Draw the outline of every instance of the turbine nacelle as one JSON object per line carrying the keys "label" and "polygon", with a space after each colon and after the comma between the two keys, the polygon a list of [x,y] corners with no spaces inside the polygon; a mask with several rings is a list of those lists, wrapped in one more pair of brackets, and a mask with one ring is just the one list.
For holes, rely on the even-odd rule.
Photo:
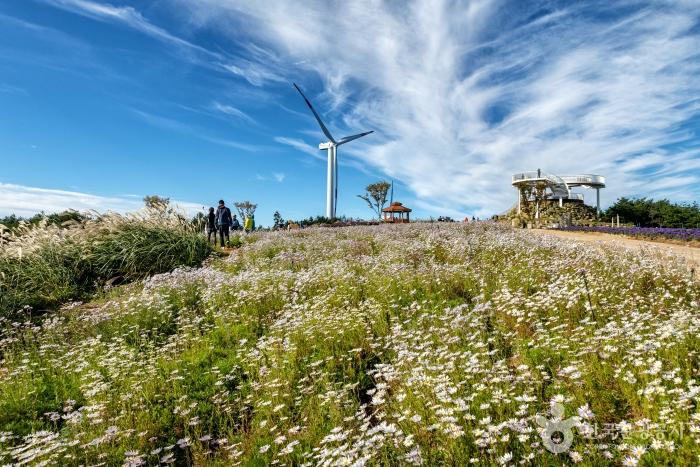
{"label": "turbine nacelle", "polygon": [[326,209],[326,217],[330,218],[334,218],[336,214],[337,196],[337,147],[341,145],[362,137],[374,132],[370,131],[344,137],[337,142],[333,137],[310,102],[295,83],[293,85],[300,94],[313,114],[323,133],[327,137],[329,141],[319,144],[319,150],[327,150],[328,154],[327,186]]}
{"label": "turbine nacelle", "polygon": [[375,131],[371,131],[365,132],[358,134],[345,137],[341,138],[338,142],[331,141],[327,141],[329,142],[319,144],[319,150],[328,150],[332,145],[336,147],[367,135],[372,133]]}

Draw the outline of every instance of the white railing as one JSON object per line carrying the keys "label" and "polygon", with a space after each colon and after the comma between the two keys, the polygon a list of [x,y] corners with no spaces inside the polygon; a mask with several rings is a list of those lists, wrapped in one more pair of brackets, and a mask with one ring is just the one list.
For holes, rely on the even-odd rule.
{"label": "white railing", "polygon": [[546,181],[547,185],[556,197],[569,197],[569,190],[567,185],[564,180],[559,177],[558,176],[540,171],[538,172],[533,171],[531,172],[525,172],[518,174],[514,174],[512,177],[512,184],[516,184],[523,181],[539,181],[541,180]]}
{"label": "white railing", "polygon": [[515,182],[525,180],[542,178],[541,173],[539,175],[537,172],[533,171],[534,172],[525,172],[517,174],[512,175],[512,182]]}
{"label": "white railing", "polygon": [[568,185],[590,185],[594,186],[599,185],[604,186],[606,181],[604,176],[589,174],[582,174],[582,175],[560,176]]}
{"label": "white railing", "polygon": [[541,172],[537,172],[534,171],[530,172],[525,172],[512,175],[512,182],[514,183],[526,180],[547,180],[555,184],[564,185],[565,181],[560,177],[552,174]]}

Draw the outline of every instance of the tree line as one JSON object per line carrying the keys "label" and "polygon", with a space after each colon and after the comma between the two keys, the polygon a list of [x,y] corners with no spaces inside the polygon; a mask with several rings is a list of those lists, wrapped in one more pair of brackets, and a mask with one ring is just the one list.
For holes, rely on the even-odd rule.
{"label": "tree line", "polygon": [[[608,222],[616,220],[618,215],[621,223],[632,224],[643,227],[700,228],[700,206],[697,202],[689,203],[674,203],[666,199],[656,200],[649,198],[632,198],[622,197],[602,213],[601,220]],[[39,223],[44,219],[51,224],[61,225],[70,221],[80,222],[89,217],[80,212],[68,210],[60,213],[50,214],[40,213],[28,218],[19,217],[14,214],[0,219],[0,224],[10,231],[17,229],[22,221],[30,225]],[[357,195],[367,203],[378,216],[386,203],[387,194],[390,184],[383,181],[368,186],[366,195]],[[169,199],[153,196],[144,197],[144,204],[150,208],[161,208],[169,206]],[[344,218],[330,219],[320,216],[301,220],[306,225],[323,224],[350,220]],[[248,202],[236,203],[239,212],[242,216],[252,214],[255,210],[256,205]],[[274,219],[276,228],[282,228],[287,225],[277,211]],[[204,216],[200,213],[192,219],[193,223],[202,222]]]}
{"label": "tree line", "polygon": [[658,200],[647,198],[631,198],[621,197],[603,213],[602,219],[609,222],[617,219],[618,214],[621,223],[630,223],[642,227],[700,228],[700,207],[697,202],[692,203],[674,203],[666,199]]}
{"label": "tree line", "polygon": [[26,218],[18,216],[14,214],[1,218],[0,217],[0,222],[7,230],[12,231],[16,230],[23,223],[30,225],[34,225],[38,224],[45,219],[47,223],[61,226],[65,223],[70,221],[79,222],[86,220],[88,216],[73,210],[67,210],[59,213],[46,214],[42,212]]}

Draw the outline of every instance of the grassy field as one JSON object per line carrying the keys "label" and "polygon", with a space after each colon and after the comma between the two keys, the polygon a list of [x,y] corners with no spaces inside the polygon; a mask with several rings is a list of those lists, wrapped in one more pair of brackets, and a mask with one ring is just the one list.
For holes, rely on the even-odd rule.
{"label": "grassy field", "polygon": [[[699,370],[700,286],[683,265],[638,252],[599,248],[490,225],[414,225],[320,229],[250,235],[237,253],[195,269],[181,269],[115,289],[95,302],[62,308],[32,321],[0,316],[0,463],[139,465],[143,464],[254,465],[462,465],[469,464],[696,465],[700,460]],[[542,433],[560,427],[553,440]]]}

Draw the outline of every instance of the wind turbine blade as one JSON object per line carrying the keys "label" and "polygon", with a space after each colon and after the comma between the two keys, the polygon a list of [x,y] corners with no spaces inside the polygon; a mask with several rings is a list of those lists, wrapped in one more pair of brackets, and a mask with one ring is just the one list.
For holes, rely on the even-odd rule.
{"label": "wind turbine blade", "polygon": [[311,103],[303,93],[299,87],[294,83],[292,84],[301,95],[310,109],[317,121],[324,134],[331,142],[336,143],[335,139],[334,139],[329,131],[322,121],[320,117],[313,107]]}
{"label": "wind turbine blade", "polygon": [[375,131],[371,131],[365,132],[358,134],[344,137],[338,142],[337,143],[338,146],[367,135],[372,133]]}

